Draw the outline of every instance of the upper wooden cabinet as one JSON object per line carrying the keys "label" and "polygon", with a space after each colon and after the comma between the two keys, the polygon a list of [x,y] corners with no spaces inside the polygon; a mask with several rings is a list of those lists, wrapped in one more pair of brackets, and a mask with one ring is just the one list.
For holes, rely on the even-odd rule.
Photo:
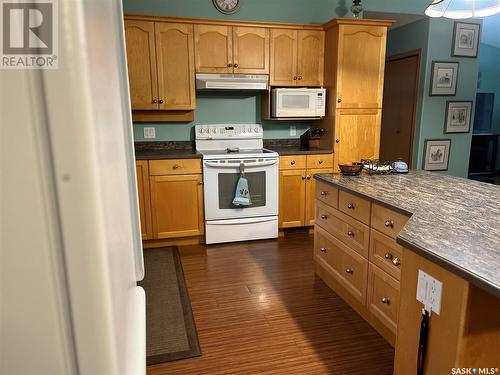
{"label": "upper wooden cabinet", "polygon": [[133,110],[190,110],[195,109],[194,56],[193,33],[193,25],[180,23],[158,22],[129,20],[125,20],[125,29],[129,78],[130,86],[131,104]]}
{"label": "upper wooden cabinet", "polygon": [[232,73],[265,74],[269,73],[269,29],[260,27],[224,26],[226,25],[195,25],[196,72],[205,73]]}
{"label": "upper wooden cabinet", "polygon": [[336,92],[334,92],[337,108],[382,108],[383,87],[384,77],[386,42],[387,26],[358,25],[352,24],[350,25],[339,25],[337,32],[338,53],[337,68],[337,79]]}
{"label": "upper wooden cabinet", "polygon": [[323,86],[324,36],[324,32],[315,30],[271,29],[271,65],[270,82],[272,86]]}

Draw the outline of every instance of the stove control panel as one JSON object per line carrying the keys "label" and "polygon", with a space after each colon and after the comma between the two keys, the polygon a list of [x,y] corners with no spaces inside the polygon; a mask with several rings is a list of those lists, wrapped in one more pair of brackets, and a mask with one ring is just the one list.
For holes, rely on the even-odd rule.
{"label": "stove control panel", "polygon": [[209,125],[195,125],[195,135],[196,139],[227,139],[236,138],[240,139],[263,138],[263,130],[262,125],[258,124],[213,124]]}

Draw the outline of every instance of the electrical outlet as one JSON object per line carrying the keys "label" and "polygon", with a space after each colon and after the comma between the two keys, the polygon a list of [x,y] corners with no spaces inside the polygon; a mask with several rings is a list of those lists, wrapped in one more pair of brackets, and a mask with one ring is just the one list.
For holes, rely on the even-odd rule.
{"label": "electrical outlet", "polygon": [[292,125],[290,127],[290,136],[295,136],[297,135],[296,126]]}
{"label": "electrical outlet", "polygon": [[145,139],[152,139],[156,138],[156,131],[155,133],[156,128],[154,127],[145,127],[143,130],[143,135]]}
{"label": "electrical outlet", "polygon": [[423,304],[425,309],[430,313],[431,311],[439,315],[440,311],[442,294],[442,289],[443,283],[429,275],[423,271],[419,269],[418,275],[417,294],[416,298]]}

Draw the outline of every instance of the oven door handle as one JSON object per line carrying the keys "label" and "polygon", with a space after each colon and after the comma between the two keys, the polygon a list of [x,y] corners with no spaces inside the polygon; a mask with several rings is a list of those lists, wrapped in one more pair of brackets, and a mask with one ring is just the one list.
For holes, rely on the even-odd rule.
{"label": "oven door handle", "polygon": [[[240,167],[240,163],[219,163],[206,161],[205,160],[204,165],[208,167],[218,168],[235,169],[239,169]],[[278,163],[278,160],[273,160],[264,162],[247,163],[243,163],[244,168],[261,167],[270,166],[274,165]]]}

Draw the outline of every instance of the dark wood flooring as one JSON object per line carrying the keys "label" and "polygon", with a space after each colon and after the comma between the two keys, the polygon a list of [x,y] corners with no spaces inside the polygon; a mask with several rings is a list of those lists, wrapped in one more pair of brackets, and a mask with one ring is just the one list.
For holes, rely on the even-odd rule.
{"label": "dark wood flooring", "polygon": [[203,356],[148,367],[148,375],[168,374],[358,374],[393,374],[393,348],[314,274],[312,237],[299,233],[277,240],[248,242],[181,249],[183,267],[189,291]]}

